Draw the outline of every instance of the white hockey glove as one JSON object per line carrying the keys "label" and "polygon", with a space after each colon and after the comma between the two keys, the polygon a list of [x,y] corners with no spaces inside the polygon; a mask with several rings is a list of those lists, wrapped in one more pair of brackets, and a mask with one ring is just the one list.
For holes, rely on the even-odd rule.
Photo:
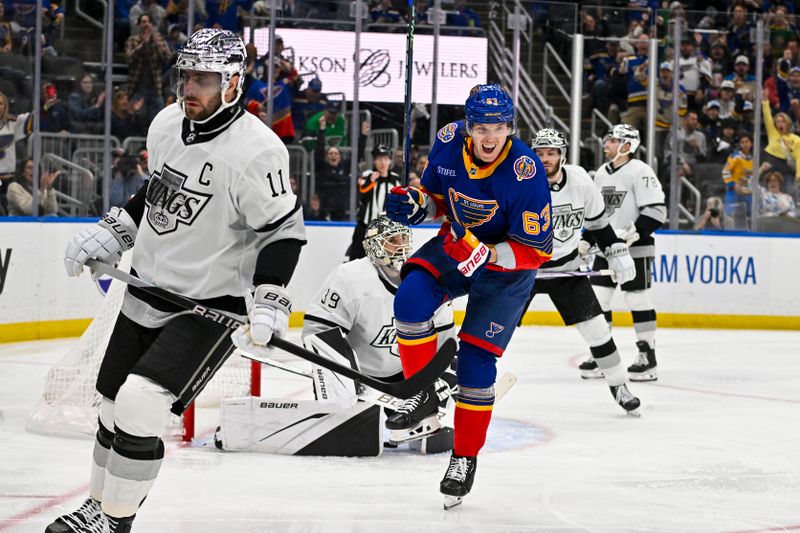
{"label": "white hockey glove", "polygon": [[623,284],[634,279],[636,275],[636,271],[635,264],[625,243],[618,242],[611,245],[604,250],[604,255],[607,260],[609,267],[612,271],[611,278],[615,283]]}
{"label": "white hockey glove", "polygon": [[283,288],[276,285],[266,284],[257,286],[254,295],[249,290],[244,294],[248,312],[248,323],[241,326],[230,335],[235,346],[243,351],[256,356],[266,357],[272,354],[272,349],[267,346],[274,335],[278,337],[285,337],[288,331],[288,323],[291,310],[291,301]]}
{"label": "white hockey glove", "polygon": [[640,236],[637,231],[634,222],[631,222],[627,227],[614,230],[617,236],[617,237],[625,241],[625,244],[629,246],[638,240]]}
{"label": "white hockey glove", "polygon": [[97,225],[74,236],[66,247],[64,260],[66,271],[69,276],[79,276],[88,258],[95,258],[109,265],[116,266],[121,259],[123,252],[133,248],[138,228],[128,213],[123,209],[114,207],[100,219]]}
{"label": "white hockey glove", "polygon": [[580,270],[590,270],[592,266],[595,257],[595,253],[598,251],[596,246],[591,245],[590,243],[582,239],[579,241],[577,249],[581,263]]}

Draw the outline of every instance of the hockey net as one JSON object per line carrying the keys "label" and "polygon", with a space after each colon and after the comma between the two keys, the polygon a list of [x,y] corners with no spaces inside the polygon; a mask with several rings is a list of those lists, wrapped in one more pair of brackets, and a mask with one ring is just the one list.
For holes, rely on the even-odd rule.
{"label": "hockey net", "polygon": [[[47,372],[42,398],[27,420],[26,429],[33,432],[59,436],[76,437],[94,435],[97,429],[97,410],[100,403],[100,396],[95,389],[96,378],[118,314],[121,307],[126,288],[124,283],[113,280],[99,312],[75,346]],[[246,359],[234,353],[212,379],[182,417],[173,417],[168,433],[169,437],[179,437],[186,441],[191,440],[195,432],[194,407],[216,407],[224,397],[260,396],[260,364]],[[130,254],[126,254],[121,268],[129,269]]]}

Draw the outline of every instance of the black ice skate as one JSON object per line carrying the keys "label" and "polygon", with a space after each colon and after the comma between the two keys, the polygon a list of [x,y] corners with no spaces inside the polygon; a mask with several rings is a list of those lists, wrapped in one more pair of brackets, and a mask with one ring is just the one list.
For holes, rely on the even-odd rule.
{"label": "black ice skate", "polygon": [[116,518],[106,516],[109,526],[108,533],[130,533],[132,529],[132,523],[136,515],[130,516],[132,517]]}
{"label": "black ice skate", "polygon": [[[433,430],[416,435],[417,438],[423,436],[439,429],[438,416],[452,393],[451,385],[445,380],[440,378],[429,388],[406,400],[392,415],[388,417],[385,425],[388,430],[414,430],[424,422],[430,422],[429,426],[435,426]],[[427,420],[431,417],[437,418],[436,422]],[[393,437],[392,441],[398,442]]]}
{"label": "black ice skate", "polygon": [[628,389],[626,384],[621,384],[623,385],[609,387],[615,400],[626,412],[628,414],[632,416],[640,416],[639,409],[641,403],[639,399],[632,394]]}
{"label": "black ice skate", "polygon": [[586,379],[604,378],[602,371],[598,367],[597,362],[590,356],[588,360],[585,361],[579,365],[579,369],[581,374],[581,378]]}
{"label": "black ice skate", "polygon": [[645,341],[638,341],[636,344],[639,351],[637,359],[628,369],[631,381],[653,381],[657,380],[657,366],[655,354],[655,350]]}
{"label": "black ice skate", "polygon": [[79,532],[100,533],[108,533],[108,522],[100,507],[100,503],[89,496],[77,510],[58,518],[46,528],[45,533],[75,533]]}
{"label": "black ice skate", "polygon": [[473,457],[459,456],[453,453],[446,473],[440,484],[440,491],[444,496],[444,509],[447,510],[458,505],[462,502],[463,497],[469,493],[473,484],[477,463],[477,457]]}

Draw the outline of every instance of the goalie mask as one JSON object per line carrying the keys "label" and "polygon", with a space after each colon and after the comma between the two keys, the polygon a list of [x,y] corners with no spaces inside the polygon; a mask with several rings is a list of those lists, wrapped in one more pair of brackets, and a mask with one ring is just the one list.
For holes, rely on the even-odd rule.
{"label": "goalie mask", "polygon": [[410,256],[412,244],[411,230],[407,227],[391,220],[383,214],[369,222],[366,230],[363,245],[366,255],[374,265],[388,268],[399,273],[402,266]]}
{"label": "goalie mask", "polygon": [[534,151],[538,148],[551,148],[558,149],[560,154],[560,159],[558,171],[566,164],[566,155],[568,144],[565,136],[561,131],[551,128],[542,128],[536,132],[530,146]]}
{"label": "goalie mask", "polygon": [[[207,118],[196,122],[206,123],[223,110],[236,104],[242,95],[246,57],[245,45],[240,37],[231,31],[208,28],[204,28],[193,33],[179,53],[172,73],[174,89],[179,103],[186,115],[184,71],[191,71],[217,73],[220,79],[197,85],[195,90],[208,94],[220,93],[221,97],[221,106]],[[235,95],[232,101],[226,102],[224,95],[234,74],[239,76]]]}

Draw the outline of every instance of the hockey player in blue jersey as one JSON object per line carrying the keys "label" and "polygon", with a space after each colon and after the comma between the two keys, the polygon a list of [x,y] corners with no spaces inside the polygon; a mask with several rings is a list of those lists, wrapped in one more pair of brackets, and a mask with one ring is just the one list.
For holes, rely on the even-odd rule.
{"label": "hockey player in blue jersey", "polygon": [[[454,451],[439,490],[445,495],[445,509],[457,505],[472,487],[478,454],[484,443],[492,411],[497,358],[503,355],[533,287],[536,269],[552,256],[552,236],[549,186],[541,161],[525,143],[514,136],[515,110],[508,92],[496,85],[481,85],[474,87],[465,103],[466,120],[447,124],[438,133],[419,187],[395,187],[387,199],[387,216],[408,226],[445,216],[439,235],[426,243],[403,267],[403,278],[395,298],[394,308],[400,357],[406,377],[423,368],[436,352],[437,336],[432,320],[435,310],[445,301],[468,295],[466,314],[459,334],[458,389],[454,425]],[[411,429],[437,410],[438,398],[431,388],[408,400],[404,406],[387,420],[388,429]]]}

